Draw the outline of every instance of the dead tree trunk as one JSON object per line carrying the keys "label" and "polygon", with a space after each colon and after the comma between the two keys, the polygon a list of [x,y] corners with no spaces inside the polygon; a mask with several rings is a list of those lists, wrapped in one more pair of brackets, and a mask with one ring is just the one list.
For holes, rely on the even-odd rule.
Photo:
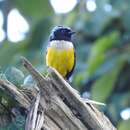
{"label": "dead tree trunk", "polygon": [[28,111],[26,120],[25,129],[26,130],[116,130],[107,117],[102,113],[97,110],[92,104],[88,103],[85,102],[80,96],[69,84],[69,83],[64,80],[57,71],[51,68],[48,69],[49,76],[45,78],[45,77],[35,70],[33,66],[24,58],[22,60],[24,66],[29,72],[33,77],[37,83],[39,90],[34,92],[30,92],[34,100],[27,95],[27,94],[20,90],[14,85],[8,81],[0,80],[0,89],[1,89],[7,92],[12,98],[18,102],[20,106],[24,108]]}

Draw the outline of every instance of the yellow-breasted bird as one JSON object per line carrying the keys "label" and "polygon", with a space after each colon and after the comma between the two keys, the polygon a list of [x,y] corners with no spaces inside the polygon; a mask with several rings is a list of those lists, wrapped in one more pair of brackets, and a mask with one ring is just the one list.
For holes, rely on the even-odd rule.
{"label": "yellow-breasted bird", "polygon": [[[49,44],[47,48],[46,58],[46,62],[47,66],[49,66],[55,68],[64,78],[69,79],[69,78],[72,74],[75,66],[76,60],[75,49],[71,38],[74,33],[70,28],[61,26],[56,26],[51,32],[49,40]],[[97,102],[92,100],[84,99],[83,100],[87,103],[88,103],[100,105],[106,105],[103,103]],[[77,94],[78,92],[74,89]]]}
{"label": "yellow-breasted bird", "polygon": [[61,26],[57,26],[52,29],[49,39],[49,44],[47,48],[46,58],[46,62],[47,66],[49,66],[55,68],[64,78],[69,79],[69,78],[72,74],[75,66],[76,59],[74,46],[72,42],[72,35],[76,32],[74,32],[68,27]]}

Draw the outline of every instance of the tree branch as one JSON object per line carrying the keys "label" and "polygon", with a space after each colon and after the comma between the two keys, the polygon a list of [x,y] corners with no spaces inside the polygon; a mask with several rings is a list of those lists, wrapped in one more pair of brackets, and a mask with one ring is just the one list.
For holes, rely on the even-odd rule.
{"label": "tree branch", "polygon": [[86,105],[86,103],[74,89],[70,86],[68,82],[64,80],[56,70],[52,68],[49,68],[48,72],[50,76],[49,77],[45,77],[40,74],[31,64],[29,61],[24,58],[22,58],[22,62],[25,68],[26,68],[36,81],[39,88],[39,92],[36,92],[38,93],[31,95],[33,96],[35,100],[31,101],[27,95],[21,91],[15,86],[9,82],[7,81],[0,80],[0,89],[7,91],[10,96],[20,104],[20,106],[24,107],[25,109],[29,110],[26,121],[25,130],[42,130],[40,129],[47,130],[116,130],[107,117],[102,113],[97,110],[92,104],[88,102]]}

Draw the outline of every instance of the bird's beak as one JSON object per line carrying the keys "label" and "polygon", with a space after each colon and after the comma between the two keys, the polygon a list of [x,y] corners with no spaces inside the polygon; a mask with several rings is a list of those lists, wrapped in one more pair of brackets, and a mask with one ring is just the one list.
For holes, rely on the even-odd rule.
{"label": "bird's beak", "polygon": [[73,31],[69,33],[72,35],[74,34],[77,33]]}

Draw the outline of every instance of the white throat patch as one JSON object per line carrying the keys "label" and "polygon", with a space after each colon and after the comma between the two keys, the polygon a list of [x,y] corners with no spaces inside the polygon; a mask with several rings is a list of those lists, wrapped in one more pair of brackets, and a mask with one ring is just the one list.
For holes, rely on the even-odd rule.
{"label": "white throat patch", "polygon": [[73,48],[73,43],[69,41],[59,40],[55,40],[51,41],[49,46],[55,48],[60,49],[64,49],[62,50],[66,49]]}

